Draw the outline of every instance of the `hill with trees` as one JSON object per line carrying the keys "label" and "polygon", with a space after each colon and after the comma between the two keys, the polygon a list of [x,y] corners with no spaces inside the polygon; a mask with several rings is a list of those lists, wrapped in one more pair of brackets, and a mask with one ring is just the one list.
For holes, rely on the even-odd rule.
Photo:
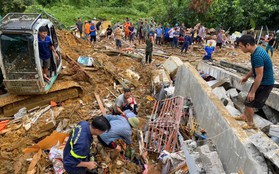
{"label": "hill with trees", "polygon": [[257,29],[262,26],[266,26],[270,29],[279,29],[279,4],[277,0],[144,0],[140,1],[134,0],[12,0],[8,1],[4,0],[0,0],[2,5],[0,13],[3,16],[10,12],[26,12],[39,13],[44,11],[54,16],[67,26],[74,25],[78,17],[89,20],[95,18],[107,19],[113,22],[122,22],[127,16],[133,20],[140,18],[154,18],[157,22],[165,24],[166,23],[172,24],[184,22],[188,27],[193,26],[199,22],[203,23],[206,27],[221,27],[233,31],[253,28]]}

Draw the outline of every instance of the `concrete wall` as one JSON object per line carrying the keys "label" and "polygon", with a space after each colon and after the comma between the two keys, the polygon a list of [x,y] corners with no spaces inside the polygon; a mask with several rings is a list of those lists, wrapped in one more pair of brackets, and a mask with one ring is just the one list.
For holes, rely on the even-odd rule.
{"label": "concrete wall", "polygon": [[201,128],[205,129],[211,139],[216,146],[219,155],[226,173],[237,173],[242,169],[245,174],[260,174],[267,173],[267,166],[263,161],[263,157],[255,148],[251,148],[251,143],[248,138],[250,134],[256,133],[254,130],[244,131],[232,117],[228,112],[222,103],[212,92],[212,90],[200,76],[198,72],[189,64],[185,63],[184,65],[180,66],[177,72],[175,86],[175,96],[191,97],[199,124]]}
{"label": "concrete wall", "polygon": [[[253,82],[253,80],[250,80],[244,84],[241,84],[240,81],[242,77],[234,73],[230,72],[218,67],[210,65],[206,63],[201,63],[198,65],[198,69],[204,71],[204,73],[206,73],[214,77],[219,80],[225,80],[231,84],[233,88],[234,87],[238,89],[238,90],[248,92]],[[279,111],[279,101],[278,103],[279,95],[279,90],[275,88],[274,88],[269,96],[269,97],[266,102],[266,106],[267,105],[276,110]]]}

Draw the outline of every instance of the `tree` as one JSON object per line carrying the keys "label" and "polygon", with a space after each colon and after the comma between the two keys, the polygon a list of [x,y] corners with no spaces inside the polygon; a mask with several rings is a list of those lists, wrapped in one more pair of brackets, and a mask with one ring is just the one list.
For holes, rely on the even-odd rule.
{"label": "tree", "polygon": [[2,6],[0,10],[0,15],[4,16],[5,15],[10,12],[23,12],[26,8],[28,6],[33,4],[34,2],[34,0],[0,0],[0,4],[2,4]]}

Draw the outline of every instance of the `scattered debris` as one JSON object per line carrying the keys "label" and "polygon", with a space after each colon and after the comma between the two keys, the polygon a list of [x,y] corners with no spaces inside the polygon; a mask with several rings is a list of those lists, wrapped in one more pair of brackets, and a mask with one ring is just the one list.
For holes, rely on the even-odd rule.
{"label": "scattered debris", "polygon": [[93,63],[94,61],[92,57],[80,56],[79,57],[77,61],[80,65],[87,66],[93,66]]}
{"label": "scattered debris", "polygon": [[156,101],[154,105],[153,111],[151,115],[150,119],[148,123],[148,128],[145,134],[145,138],[144,140],[145,144],[145,148],[146,150],[155,152],[159,153],[163,150],[165,150],[169,152],[174,152],[178,151],[179,147],[177,143],[177,138],[180,120],[182,115],[182,110],[184,99],[181,97],[175,97],[170,99],[166,99],[162,101]]}

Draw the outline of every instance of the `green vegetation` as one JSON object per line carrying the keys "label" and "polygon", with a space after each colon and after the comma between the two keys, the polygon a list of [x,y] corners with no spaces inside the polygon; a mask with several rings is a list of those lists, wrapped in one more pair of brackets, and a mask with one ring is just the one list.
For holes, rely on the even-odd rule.
{"label": "green vegetation", "polygon": [[75,24],[77,17],[82,17],[82,19],[93,19],[94,17],[111,20],[113,23],[118,22],[123,22],[126,17],[130,18],[134,21],[139,18],[149,18],[153,17],[157,22],[174,24],[184,22],[188,26],[193,26],[197,23],[200,22],[209,27],[221,27],[225,29],[231,28],[231,31],[254,28],[259,28],[266,25],[271,29],[278,29],[279,25],[279,5],[276,0],[193,0],[118,0],[12,0],[8,1],[4,0],[0,0],[0,4],[4,4],[0,11],[0,15],[4,16],[7,12],[30,12],[39,13],[44,11],[54,16],[67,26],[71,26]]}

